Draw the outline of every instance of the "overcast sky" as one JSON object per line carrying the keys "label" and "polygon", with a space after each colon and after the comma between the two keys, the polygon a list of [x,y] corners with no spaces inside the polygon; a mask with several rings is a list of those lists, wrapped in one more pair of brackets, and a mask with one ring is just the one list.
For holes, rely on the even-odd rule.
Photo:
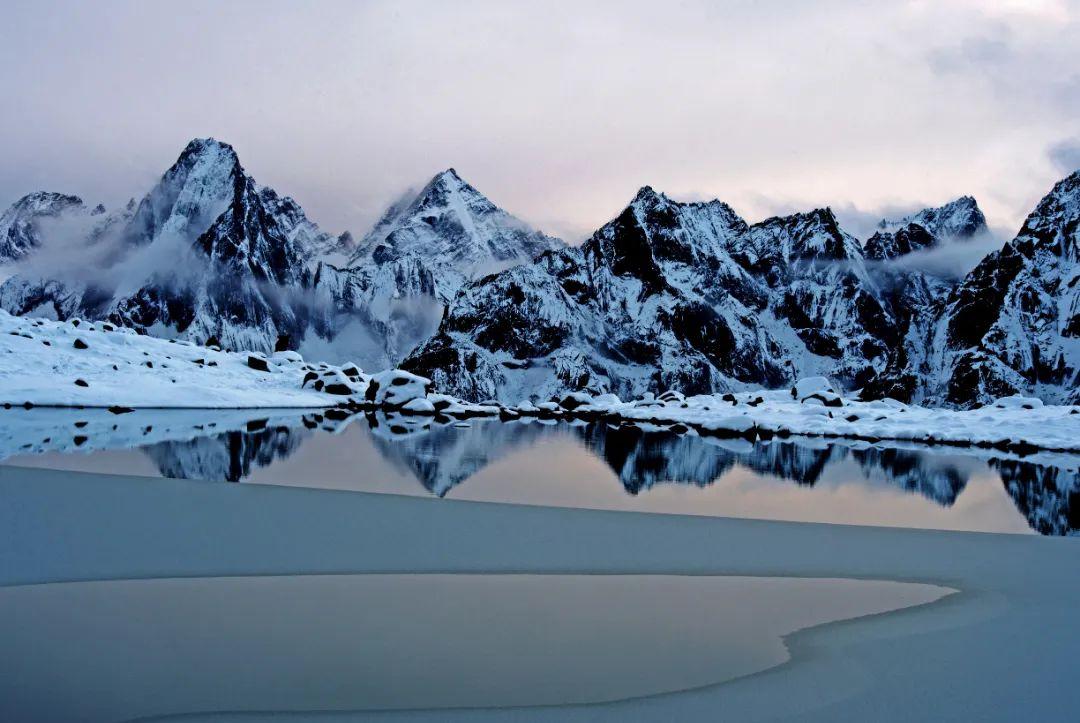
{"label": "overcast sky", "polygon": [[246,169],[259,181],[295,197],[326,230],[364,232],[392,198],[449,165],[506,209],[549,231],[577,240],[615,215],[644,183],[681,199],[722,198],[751,221],[782,211],[831,204],[857,232],[876,216],[972,194],[995,225],[1011,233],[1054,182],[1080,165],[1080,0],[955,0],[768,2],[457,2],[132,2],[66,3],[5,1],[0,29],[0,204],[5,206],[29,190],[64,190],[111,206],[144,193],[193,136],[214,136],[235,146]]}

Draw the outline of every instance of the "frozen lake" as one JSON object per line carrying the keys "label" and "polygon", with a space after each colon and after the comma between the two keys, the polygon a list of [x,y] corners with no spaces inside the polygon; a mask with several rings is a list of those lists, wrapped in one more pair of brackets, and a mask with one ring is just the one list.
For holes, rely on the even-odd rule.
{"label": "frozen lake", "polygon": [[1080,703],[1072,679],[1076,645],[1076,540],[1056,537],[849,526],[473,502],[422,495],[379,494],[281,485],[237,484],[1,466],[0,471],[0,717],[12,720],[249,720],[342,721],[388,717],[394,720],[652,721],[713,719],[756,720],[1068,719]]}
{"label": "frozen lake", "polygon": [[214,720],[225,711],[274,714],[408,709],[507,708],[601,703],[682,691],[716,684],[771,668],[789,659],[781,636],[823,623],[933,602],[951,591],[934,585],[858,580],[646,575],[366,575],[187,578],[65,583],[0,588],[0,638],[6,642],[0,665],[0,715],[4,720],[101,722],[181,716],[186,720]]}

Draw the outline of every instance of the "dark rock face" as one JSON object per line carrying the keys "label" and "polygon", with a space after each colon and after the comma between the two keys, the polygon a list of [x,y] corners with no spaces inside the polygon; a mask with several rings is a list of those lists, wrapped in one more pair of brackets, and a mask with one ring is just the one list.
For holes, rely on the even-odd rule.
{"label": "dark rock face", "polygon": [[1080,401],[1078,388],[1080,307],[1077,255],[1080,173],[1060,182],[1029,218],[1018,237],[987,257],[963,279],[949,279],[891,261],[947,243],[962,243],[987,233],[985,218],[969,196],[897,221],[885,221],[864,247],[842,231],[828,208],[747,225],[722,203],[677,204],[646,186],[626,209],[579,248],[546,254],[532,265],[479,279],[464,288],[447,310],[438,332],[405,361],[405,367],[435,379],[437,388],[469,399],[546,397],[577,389],[627,396],[673,388],[688,393],[783,385],[796,377],[823,373],[870,398],[888,397],[968,408],[1015,392],[1036,395],[1052,402]]}
{"label": "dark rock face", "polygon": [[914,223],[910,223],[906,226],[893,232],[877,232],[866,241],[865,252],[868,259],[881,261],[899,257],[916,251],[930,248],[936,245],[938,239],[924,227]]}

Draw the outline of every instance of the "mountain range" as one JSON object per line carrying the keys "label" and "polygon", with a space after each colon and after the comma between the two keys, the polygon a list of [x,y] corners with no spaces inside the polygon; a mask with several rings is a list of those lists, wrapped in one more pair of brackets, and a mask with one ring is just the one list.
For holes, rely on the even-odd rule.
{"label": "mountain range", "polygon": [[396,201],[361,240],[320,230],[295,201],[253,181],[228,143],[195,139],[143,198],[111,211],[62,193],[32,193],[0,215],[0,258],[9,276],[0,287],[0,307],[17,314],[106,319],[156,335],[251,350],[297,349],[308,358],[355,362],[370,370],[396,365],[432,378],[439,390],[466,399],[547,397],[570,390],[635,396],[674,388],[688,394],[784,386],[803,376],[823,375],[868,397],[890,397],[932,405],[973,407],[1016,392],[1052,403],[1080,403],[1080,171],[1059,182],[1031,213],[1018,235],[961,277],[932,272],[913,262],[946,247],[987,239],[986,220],[971,196],[898,219],[884,219],[865,241],[846,233],[828,207],[749,223],[721,201],[683,203],[645,186],[616,217],[575,248],[540,232],[498,207],[450,168]]}

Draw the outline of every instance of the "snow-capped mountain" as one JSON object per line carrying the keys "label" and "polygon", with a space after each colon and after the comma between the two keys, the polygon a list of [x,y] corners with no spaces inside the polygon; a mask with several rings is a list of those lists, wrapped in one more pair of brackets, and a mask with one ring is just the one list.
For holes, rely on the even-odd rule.
{"label": "snow-capped mountain", "polygon": [[596,232],[582,247],[547,252],[531,263],[465,285],[448,309],[437,333],[402,364],[432,377],[438,388],[468,399],[542,397],[570,389],[617,393],[623,397],[674,388],[689,393],[787,384],[798,376],[828,374],[857,385],[885,366],[897,326],[866,267],[859,242],[841,230],[829,209],[769,219],[751,227],[722,202],[679,203],[645,186],[619,216]]}
{"label": "snow-capped mountain", "polygon": [[882,220],[878,226],[878,231],[865,242],[865,254],[868,259],[882,261],[900,257],[916,251],[925,250],[939,246],[942,242],[970,240],[988,232],[986,221],[975,200],[969,196],[964,196],[940,207],[928,208],[910,216],[897,220]]}
{"label": "snow-capped mountain", "polygon": [[313,286],[323,312],[315,321],[319,339],[332,339],[331,345],[308,342],[302,349],[306,354],[353,359],[370,369],[395,365],[436,330],[444,307],[467,279],[526,262],[545,250],[564,247],[563,242],[532,229],[497,206],[450,169],[436,175],[419,193],[406,193],[388,209],[374,227],[358,244],[346,268],[330,262],[322,265],[315,274]]}
{"label": "snow-capped mountain", "polygon": [[984,216],[970,196],[895,221],[883,220],[879,231],[863,245],[842,230],[828,208],[747,224],[723,203],[677,203],[647,187],[614,219],[579,248],[544,253],[536,262],[466,284],[450,306],[436,334],[404,361],[403,367],[434,378],[438,388],[468,399],[546,397],[575,389],[631,396],[671,389],[692,393],[781,386],[800,376],[824,375],[871,398],[887,397],[966,408],[1019,392],[1055,403],[1080,403],[1080,262],[1080,172],[1060,182],[1029,217],[1019,235],[959,280],[893,261],[917,251],[966,242],[988,233]]}
{"label": "snow-capped mountain", "polygon": [[1029,215],[1016,238],[985,258],[949,295],[933,338],[936,388],[928,395],[950,404],[963,407],[986,403],[996,397],[1022,392],[1052,403],[1080,403],[1080,170],[1059,182]]}
{"label": "snow-capped mountain", "polygon": [[350,266],[363,266],[377,260],[417,258],[433,270],[439,296],[448,302],[465,280],[530,261],[542,252],[563,247],[563,242],[535,230],[497,206],[463,179],[451,168],[436,175],[416,194],[409,193],[393,203],[359,245],[350,262]]}
{"label": "snow-capped mountain", "polygon": [[972,407],[1015,392],[1057,403],[1080,402],[1080,172],[1062,180],[1034,210],[1018,236],[959,280],[918,269],[921,252],[987,235],[986,219],[970,196],[881,224],[864,244],[842,230],[829,208],[747,223],[723,202],[679,203],[647,187],[581,246],[572,249],[506,213],[449,168],[394,204],[362,240],[322,232],[295,201],[255,182],[227,143],[193,140],[140,202],[110,211],[62,194],[38,193],[22,198],[0,217],[0,261],[11,275],[0,287],[0,307],[16,314],[108,320],[156,335],[249,350],[297,349],[310,358],[357,362],[370,369],[402,366],[433,378],[438,389],[469,400],[545,398],[573,389],[630,396],[673,389],[694,393],[785,386],[797,378],[822,375],[869,398],[888,396],[924,404]]}
{"label": "snow-capped mountain", "polygon": [[916,252],[939,248],[948,243],[965,243],[989,234],[985,219],[973,198],[965,196],[937,208],[931,208],[897,221],[882,220],[879,230],[865,242],[864,249],[867,259],[873,261],[872,272],[883,291],[883,298],[898,324],[898,342],[892,350],[889,367],[868,381],[863,394],[871,398],[890,397],[904,400],[923,399],[937,374],[933,353],[934,335],[947,298],[960,281],[957,276],[926,272],[918,268],[887,263]]}
{"label": "snow-capped mountain", "polygon": [[922,227],[932,235],[941,239],[968,239],[986,231],[986,219],[972,196],[962,196],[940,207],[928,208],[900,219],[883,219],[878,225],[879,230],[886,233],[905,228],[913,224]]}
{"label": "snow-capped mountain", "polygon": [[270,351],[279,346],[294,348],[302,344],[318,314],[310,287],[321,260],[333,256],[344,258],[353,248],[350,234],[335,237],[318,229],[294,200],[259,185],[244,171],[232,146],[212,139],[195,139],[139,203],[106,215],[86,234],[85,246],[95,248],[97,265],[87,268],[81,255],[78,268],[64,268],[61,259],[42,274],[33,265],[0,286],[0,306],[13,313],[49,316],[62,319],[75,317],[105,319],[167,337],[177,336],[201,342],[211,340],[227,348]]}
{"label": "snow-capped mountain", "polygon": [[55,220],[68,215],[88,213],[82,199],[76,196],[52,192],[37,192],[26,195],[17,201],[0,216],[0,264],[24,258],[41,246],[41,225],[43,221]]}
{"label": "snow-capped mountain", "polygon": [[490,202],[451,169],[435,176],[423,189],[394,205],[360,244],[347,232],[335,237],[318,228],[293,199],[260,185],[243,169],[233,147],[213,139],[195,139],[140,202],[112,212],[87,212],[79,198],[35,193],[15,205],[3,216],[9,258],[20,258],[43,243],[38,220],[72,212],[100,216],[85,227],[79,252],[19,269],[0,289],[0,307],[13,313],[68,318],[106,319],[162,336],[214,342],[226,348],[266,351],[282,348],[299,349],[310,357],[338,361],[353,360],[368,368],[390,368],[435,330],[445,304],[469,278],[531,259],[541,251],[562,246],[562,242],[535,231]]}

